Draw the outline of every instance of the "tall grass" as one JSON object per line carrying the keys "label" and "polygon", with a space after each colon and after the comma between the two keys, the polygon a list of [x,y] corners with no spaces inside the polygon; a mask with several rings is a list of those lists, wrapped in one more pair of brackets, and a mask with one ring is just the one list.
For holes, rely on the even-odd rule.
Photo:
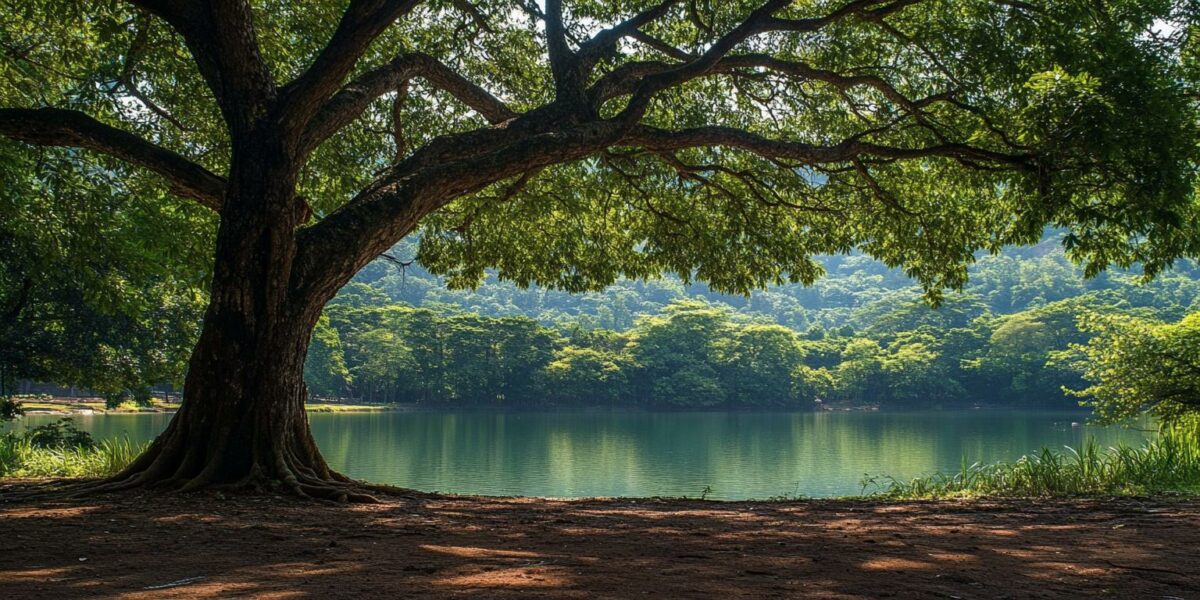
{"label": "tall grass", "polygon": [[134,443],[125,438],[99,441],[94,447],[79,446],[60,448],[45,448],[36,446],[27,437],[11,433],[0,436],[0,477],[101,477],[116,474],[133,461],[149,445]]}
{"label": "tall grass", "polygon": [[1047,448],[1009,463],[964,465],[957,473],[941,473],[904,480],[887,477],[867,477],[863,482],[865,495],[895,499],[951,498],[988,496],[1027,497],[1099,495],[1137,495],[1176,492],[1200,494],[1200,419],[1163,428],[1158,436],[1139,447],[1124,445],[1103,449],[1090,437],[1078,450],[1067,446],[1063,452]]}

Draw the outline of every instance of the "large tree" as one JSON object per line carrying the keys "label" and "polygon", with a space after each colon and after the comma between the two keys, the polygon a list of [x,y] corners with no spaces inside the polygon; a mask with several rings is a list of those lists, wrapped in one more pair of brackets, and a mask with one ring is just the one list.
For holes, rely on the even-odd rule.
{"label": "large tree", "polygon": [[1200,313],[1192,313],[1175,323],[1164,323],[1132,316],[1089,312],[1079,316],[1079,326],[1093,337],[1085,344],[1071,344],[1070,348],[1054,357],[1064,366],[1077,370],[1089,384],[1081,389],[1064,388],[1068,394],[1084,399],[1084,404],[1091,406],[1101,422],[1114,423],[1149,412],[1166,425],[1200,415]]}
{"label": "large tree", "polygon": [[177,197],[211,208],[219,219],[208,309],[187,372],[184,406],[146,454],[108,484],[109,489],[154,484],[193,489],[212,484],[284,485],[296,494],[354,499],[353,483],[328,468],[310,437],[303,406],[305,353],[324,304],[359,269],[420,227],[422,262],[454,284],[472,284],[490,267],[503,278],[576,290],[595,289],[621,276],[645,277],[666,271],[734,292],[782,281],[810,282],[821,273],[812,255],[859,249],[907,270],[937,299],[939,289],[960,286],[975,250],[1036,241],[1046,223],[1070,229],[1069,250],[1091,269],[1139,263],[1151,274],[1196,251],[1196,217],[1191,179],[1197,145],[1186,49],[1193,24],[1184,6],[1161,0],[579,0],[362,0],[286,3],[251,0],[29,0],[5,5],[1,31],[0,134],[31,145],[68,148],[65,156],[125,178],[151,171]]}

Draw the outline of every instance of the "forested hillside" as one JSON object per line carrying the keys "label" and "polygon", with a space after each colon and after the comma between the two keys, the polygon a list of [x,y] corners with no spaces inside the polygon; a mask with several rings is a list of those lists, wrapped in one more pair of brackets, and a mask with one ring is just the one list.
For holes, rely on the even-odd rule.
{"label": "forested hillside", "polygon": [[574,294],[538,288],[525,289],[490,279],[476,290],[452,290],[411,261],[415,246],[401,246],[368,267],[331,302],[317,329],[307,365],[310,394],[380,401],[489,406],[812,407],[814,403],[909,408],[973,405],[1068,407],[1079,402],[1061,389],[1084,387],[1075,368],[1062,354],[1071,344],[1088,341],[1076,322],[1081,313],[1100,312],[1173,322],[1197,307],[1200,291],[1195,264],[1185,262],[1146,285],[1130,274],[1107,271],[1089,280],[1064,256],[1062,236],[1054,233],[1037,245],[979,257],[963,292],[948,292],[940,308],[931,308],[904,273],[861,255],[827,257],[821,260],[828,274],[813,286],[782,285],[744,297],[719,294],[675,279],[623,281],[600,293]]}

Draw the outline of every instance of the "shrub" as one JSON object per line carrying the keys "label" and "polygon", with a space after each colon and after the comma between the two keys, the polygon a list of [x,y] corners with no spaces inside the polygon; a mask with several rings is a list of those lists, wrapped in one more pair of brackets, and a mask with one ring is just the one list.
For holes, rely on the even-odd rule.
{"label": "shrub", "polygon": [[36,427],[26,432],[23,436],[34,448],[56,449],[79,448],[92,449],[96,447],[96,443],[88,432],[80,430],[76,427],[72,419],[67,416],[57,421]]}
{"label": "shrub", "polygon": [[24,414],[24,411],[20,402],[10,396],[4,396],[0,398],[0,423],[11,421]]}

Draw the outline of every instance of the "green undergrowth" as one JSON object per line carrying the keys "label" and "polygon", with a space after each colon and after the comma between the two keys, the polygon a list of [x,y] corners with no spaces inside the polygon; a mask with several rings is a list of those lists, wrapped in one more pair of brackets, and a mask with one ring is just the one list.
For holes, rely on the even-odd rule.
{"label": "green undergrowth", "polygon": [[124,437],[96,442],[85,432],[76,429],[69,419],[65,419],[20,433],[12,432],[0,435],[0,477],[102,477],[118,473],[133,461],[149,445],[135,443]]}
{"label": "green undergrowth", "polygon": [[990,464],[966,464],[957,472],[939,473],[902,480],[887,476],[864,478],[863,494],[874,498],[897,499],[926,499],[992,497],[1052,497],[1180,494],[1200,495],[1200,419],[1162,428],[1157,437],[1138,446],[1121,445],[1103,448],[1090,437],[1080,448],[1065,447],[1061,451],[1043,447],[1039,452],[1025,456],[1015,461]]}

